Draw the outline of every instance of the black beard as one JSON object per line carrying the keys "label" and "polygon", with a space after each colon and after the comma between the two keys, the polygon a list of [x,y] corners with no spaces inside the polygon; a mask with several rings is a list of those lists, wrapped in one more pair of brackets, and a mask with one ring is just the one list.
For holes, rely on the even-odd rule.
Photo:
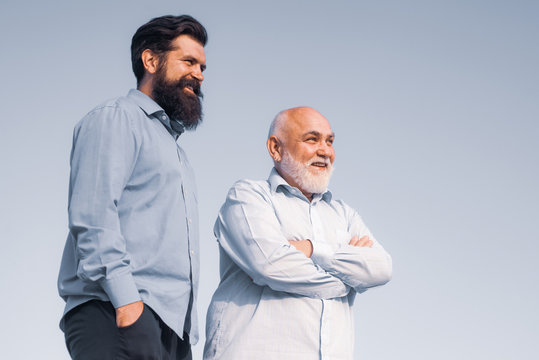
{"label": "black beard", "polygon": [[[165,77],[165,70],[162,68],[157,70],[153,83],[152,96],[156,103],[162,107],[165,112],[171,119],[181,121],[186,130],[195,129],[201,121],[203,117],[201,100],[203,95],[200,89],[200,82],[196,80],[183,77],[175,81],[168,81]],[[184,89],[188,86],[192,88],[194,95]]]}

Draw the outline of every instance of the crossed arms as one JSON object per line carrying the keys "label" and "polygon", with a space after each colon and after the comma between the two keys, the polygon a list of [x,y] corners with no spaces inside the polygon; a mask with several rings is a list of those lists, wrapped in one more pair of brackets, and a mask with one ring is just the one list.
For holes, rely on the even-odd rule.
{"label": "crossed arms", "polygon": [[[312,256],[313,250],[313,246],[311,241],[307,239],[308,240],[289,240],[288,242],[298,250],[302,252],[309,258]],[[365,235],[360,238],[356,235],[354,235],[348,244],[352,246],[364,247],[368,247],[372,248],[373,242],[368,235]]]}
{"label": "crossed arms", "polygon": [[[361,293],[368,288],[385,284],[391,277],[391,258],[380,245],[372,237],[357,214],[351,210],[348,215],[349,229],[355,234],[348,243],[335,246],[316,243],[311,251],[312,244],[309,240],[299,241],[289,241],[283,234],[268,192],[260,183],[248,181],[239,181],[231,189],[217,219],[214,230],[220,244],[233,261],[258,285],[267,286],[274,290],[315,298],[328,299],[347,295],[351,287]],[[308,248],[305,252],[297,249]]]}

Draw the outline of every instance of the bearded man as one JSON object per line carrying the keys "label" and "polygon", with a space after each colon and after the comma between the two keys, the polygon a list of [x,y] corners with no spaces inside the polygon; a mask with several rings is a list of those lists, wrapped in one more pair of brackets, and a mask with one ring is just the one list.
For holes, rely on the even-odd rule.
{"label": "bearded man", "polygon": [[74,359],[191,359],[191,343],[196,343],[198,336],[196,305],[199,273],[198,216],[193,172],[184,152],[176,142],[185,129],[195,129],[202,118],[200,88],[206,63],[204,49],[207,39],[206,29],[190,15],[158,17],[141,26],[132,37],[131,52],[132,67],[137,79],[137,90],[133,89],[125,96],[108,101],[92,110],[74,127],[69,194],[69,232],[63,255],[58,282],[59,294],[67,302],[61,322],[70,356]]}
{"label": "bearded man", "polygon": [[353,359],[353,318],[352,305],[356,294],[386,283],[390,280],[392,269],[391,258],[369,231],[356,211],[340,200],[334,200],[327,188],[335,155],[333,146],[334,134],[328,121],[316,110],[306,107],[284,110],[276,116],[270,128],[267,147],[275,165],[266,181],[241,180],[232,187],[216,221],[214,231],[219,244],[221,281],[211,301],[207,317],[204,359],[236,360],[247,359],[311,360],[316,359]]}

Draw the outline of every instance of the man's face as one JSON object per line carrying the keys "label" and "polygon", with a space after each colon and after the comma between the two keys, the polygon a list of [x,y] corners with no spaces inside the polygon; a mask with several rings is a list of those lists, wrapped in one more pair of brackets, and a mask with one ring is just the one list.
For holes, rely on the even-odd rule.
{"label": "man's face", "polygon": [[288,120],[284,129],[283,142],[283,157],[280,165],[281,171],[290,179],[285,179],[293,186],[297,186],[303,193],[320,193],[326,189],[332,170],[332,166],[335,156],[333,145],[334,134],[327,120],[319,113],[313,109],[307,109],[294,114]]}
{"label": "man's face", "polygon": [[201,98],[203,97],[200,87],[204,78],[202,74],[205,68],[205,55],[203,45],[188,35],[181,35],[173,41],[172,45],[173,49],[159,59],[159,64],[154,77],[152,92],[152,96],[157,103],[161,106],[170,117],[176,120],[182,120],[186,128],[195,128],[202,119],[202,113]]}

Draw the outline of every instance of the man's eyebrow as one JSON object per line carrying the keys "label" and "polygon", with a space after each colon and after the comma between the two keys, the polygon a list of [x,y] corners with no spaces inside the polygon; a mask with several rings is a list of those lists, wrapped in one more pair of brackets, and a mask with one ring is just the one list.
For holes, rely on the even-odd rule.
{"label": "man's eyebrow", "polygon": [[197,58],[191,55],[186,55],[182,57],[182,60],[187,60],[192,61],[196,63],[200,63],[201,68],[203,72],[206,68],[206,64],[201,63],[199,62]]}
{"label": "man's eyebrow", "polygon": [[180,58],[183,60],[188,60],[196,62],[198,62],[198,61],[194,56],[190,55],[184,55]]}
{"label": "man's eyebrow", "polygon": [[[313,135],[317,137],[321,137],[323,135],[320,132],[313,130],[312,131],[306,132],[303,136]],[[332,133],[327,136],[329,137],[335,137],[335,133],[333,131]]]}

